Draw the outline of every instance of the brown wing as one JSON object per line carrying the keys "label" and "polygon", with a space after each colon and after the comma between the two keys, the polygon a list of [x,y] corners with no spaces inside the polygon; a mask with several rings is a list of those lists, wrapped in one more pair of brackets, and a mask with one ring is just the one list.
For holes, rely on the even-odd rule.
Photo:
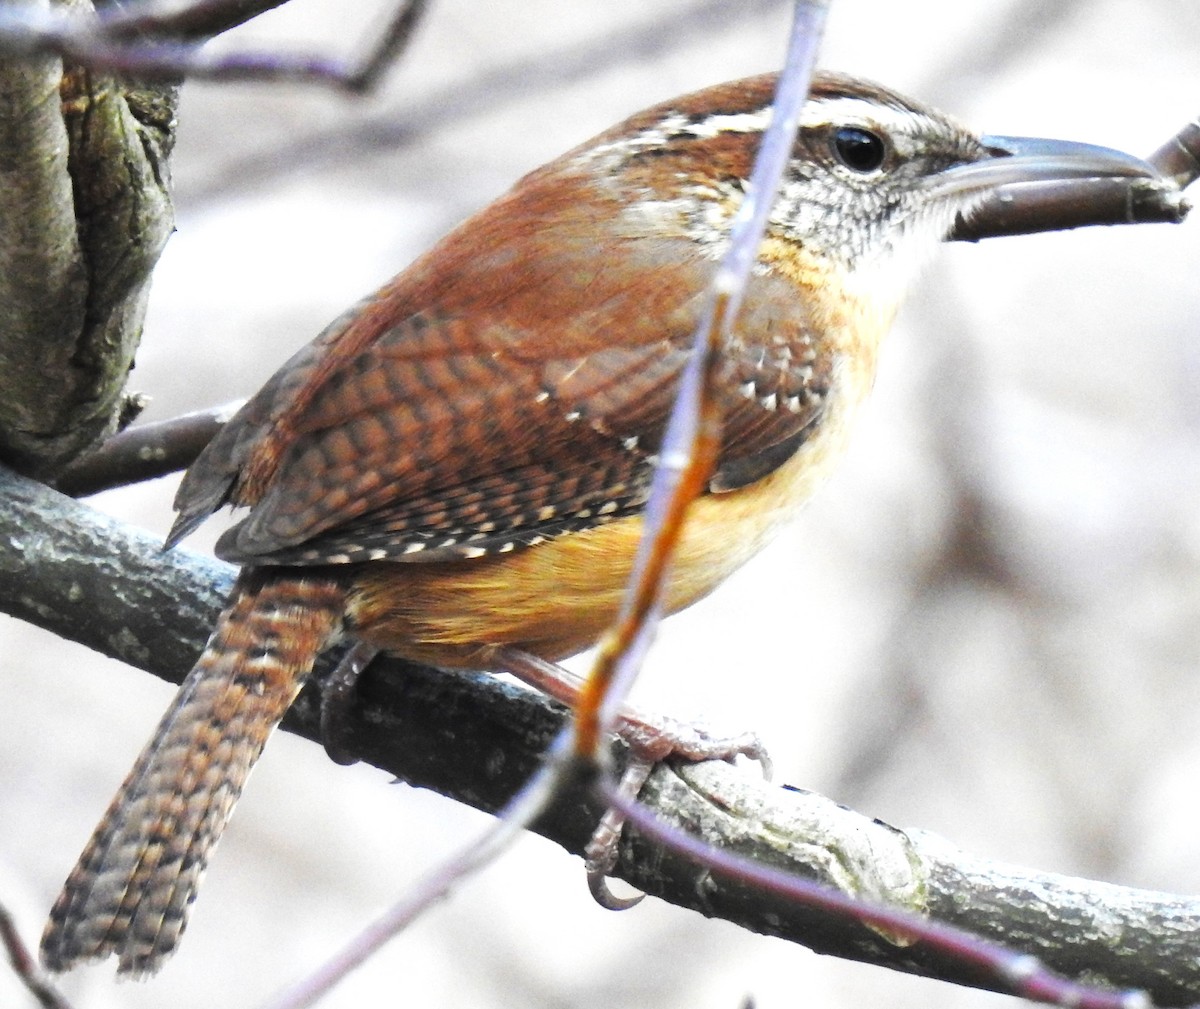
{"label": "brown wing", "polygon": [[[655,269],[654,258],[679,256],[662,238],[628,243],[640,262],[602,260],[563,212],[553,215],[565,232],[535,244],[491,231],[487,210],[355,313],[348,316],[286,364],[198,460],[180,488],[176,539],[226,500],[251,506],[250,514],[220,539],[218,553],[229,560],[258,563],[332,563],[375,559],[432,560],[507,550],[638,510],[645,501],[654,459],[688,350],[710,264],[696,260],[685,268]],[[804,334],[780,329],[798,314],[790,284],[760,276],[756,316],[744,319],[728,359],[725,441],[713,489],[727,490],[763,476],[789,456],[821,409],[832,363],[805,350]],[[573,312],[581,288],[587,288],[588,312]],[[533,203],[522,210],[534,222],[547,211]],[[520,255],[533,244],[543,255]]]}

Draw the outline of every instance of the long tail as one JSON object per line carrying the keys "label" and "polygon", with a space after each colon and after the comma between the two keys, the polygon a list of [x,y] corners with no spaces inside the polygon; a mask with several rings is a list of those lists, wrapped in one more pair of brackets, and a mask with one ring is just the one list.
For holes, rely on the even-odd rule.
{"label": "long tail", "polygon": [[208,859],[222,833],[243,786],[266,741],[303,685],[319,652],[340,632],[345,590],[330,578],[250,569],[241,575],[204,651],[101,820],[52,909],[41,943],[42,963],[54,972],[116,953],[119,974],[140,976],[156,972],[177,946]]}

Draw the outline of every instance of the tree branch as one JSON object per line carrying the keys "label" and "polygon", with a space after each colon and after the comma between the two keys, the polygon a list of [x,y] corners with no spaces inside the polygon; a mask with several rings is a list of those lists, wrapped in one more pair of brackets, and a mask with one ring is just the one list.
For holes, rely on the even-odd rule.
{"label": "tree branch", "polygon": [[[1004,866],[972,857],[924,831],[900,831],[810,793],[767,785],[744,768],[712,763],[656,770],[641,796],[659,815],[709,842],[869,897],[887,900],[1029,951],[1060,972],[1148,990],[1160,1006],[1186,1005],[1200,997],[1200,967],[1193,950],[1200,912],[1197,901]],[[0,469],[0,494],[6,518],[0,541],[0,609],[177,683],[198,654],[232,580],[232,567],[179,550],[163,553],[151,538],[28,479]],[[452,674],[391,660],[370,668],[352,715],[348,745],[364,759],[396,776],[491,812],[503,804],[537,766],[542,751],[561,723],[562,713],[547,699],[484,674]],[[812,910],[790,906],[744,885],[710,878],[704,871],[628,832],[616,874],[662,899],[830,953],[964,984],[994,986],[961,964]],[[536,830],[573,852],[581,851],[601,811],[583,783],[569,790],[536,825]],[[306,690],[289,715],[284,727],[312,739],[319,734],[319,709],[313,690]],[[325,676],[335,656],[318,669]]]}
{"label": "tree branch", "polygon": [[[0,66],[0,229],[0,355],[0,456],[19,462],[38,455],[36,447],[43,433],[55,427],[61,393],[51,393],[49,375],[57,375],[59,385],[67,385],[72,346],[62,334],[76,334],[82,327],[86,289],[86,274],[72,210],[66,131],[59,110],[58,89],[62,69],[56,58],[24,61],[5,60]],[[20,393],[33,388],[34,396]]]}
{"label": "tree branch", "polygon": [[[173,142],[176,87],[121,84],[109,77],[43,57],[5,60],[0,65],[0,303],[0,363],[0,457],[27,472],[49,475],[129,419],[124,386],[141,331],[151,272],[173,227],[167,161]],[[80,0],[68,6],[89,9]],[[47,9],[35,3],[22,10]]]}
{"label": "tree branch", "polygon": [[[44,0],[0,10],[0,49],[20,57],[0,60],[0,302],[6,308],[0,315],[0,458],[22,471],[48,479],[124,424],[140,409],[140,401],[123,393],[141,334],[151,274],[174,226],[169,173],[181,64],[176,43],[201,40],[279,5],[281,0],[208,0],[171,12],[108,7],[98,22],[87,0],[66,0],[53,8]],[[408,41],[426,5],[423,0],[400,4],[375,47],[349,72],[347,87],[368,87]],[[146,60],[158,83],[131,81],[93,68],[110,49],[119,54],[131,49]],[[108,60],[108,64],[137,75],[138,61]],[[67,54],[65,62],[47,51]]]}

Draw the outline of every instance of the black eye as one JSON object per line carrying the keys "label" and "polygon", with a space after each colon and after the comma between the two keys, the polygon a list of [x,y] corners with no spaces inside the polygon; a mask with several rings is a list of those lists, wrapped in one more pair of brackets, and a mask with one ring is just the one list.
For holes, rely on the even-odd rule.
{"label": "black eye", "polygon": [[840,163],[853,171],[865,174],[879,170],[883,165],[886,155],[886,146],[884,141],[878,134],[859,127],[841,127],[833,134],[832,143],[833,152]]}

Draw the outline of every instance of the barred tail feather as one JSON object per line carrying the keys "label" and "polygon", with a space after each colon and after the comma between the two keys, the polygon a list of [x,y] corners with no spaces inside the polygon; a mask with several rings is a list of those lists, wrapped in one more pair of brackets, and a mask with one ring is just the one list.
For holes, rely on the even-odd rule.
{"label": "barred tail feather", "polygon": [[176,947],[209,857],[223,831],[244,784],[265,743],[304,683],[319,652],[340,632],[345,593],[334,579],[251,569],[241,575],[205,649],[101,820],[53,907],[41,943],[42,962],[51,971],[61,971],[85,961],[118,955],[118,974],[142,976],[156,972]]}

